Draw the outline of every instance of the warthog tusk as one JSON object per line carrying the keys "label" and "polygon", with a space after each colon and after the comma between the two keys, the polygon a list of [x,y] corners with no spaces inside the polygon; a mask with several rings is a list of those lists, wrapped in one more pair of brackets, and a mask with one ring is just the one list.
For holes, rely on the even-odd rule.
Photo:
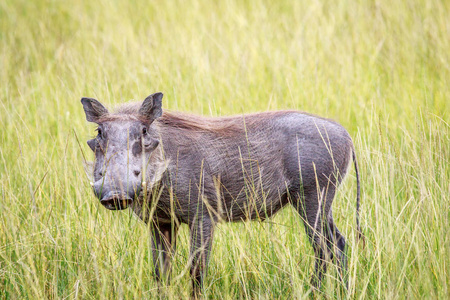
{"label": "warthog tusk", "polygon": [[91,181],[90,184],[93,188],[94,184],[93,181],[92,183]]}

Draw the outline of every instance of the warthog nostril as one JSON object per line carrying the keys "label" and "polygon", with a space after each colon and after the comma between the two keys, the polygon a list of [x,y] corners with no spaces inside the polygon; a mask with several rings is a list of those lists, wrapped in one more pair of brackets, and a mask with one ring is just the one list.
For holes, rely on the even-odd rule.
{"label": "warthog nostril", "polygon": [[135,170],[134,173],[135,176],[139,176],[141,172],[140,170]]}
{"label": "warthog nostril", "polygon": [[126,195],[117,194],[113,192],[108,192],[100,201],[100,203],[108,209],[111,210],[119,210],[126,209],[133,201],[134,200]]}

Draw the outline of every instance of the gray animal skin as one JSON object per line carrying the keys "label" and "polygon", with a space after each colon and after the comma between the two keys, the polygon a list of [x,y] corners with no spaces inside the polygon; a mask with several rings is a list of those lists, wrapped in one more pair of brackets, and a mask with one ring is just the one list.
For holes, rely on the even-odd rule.
{"label": "gray animal skin", "polygon": [[360,191],[358,171],[353,144],[348,132],[340,125],[330,120],[295,111],[278,111],[228,117],[208,118],[178,113],[162,112],[162,93],[156,93],[149,96],[141,103],[123,105],[112,114],[97,100],[90,98],[81,98],[88,122],[98,123],[98,135],[87,143],[95,153],[95,161],[92,186],[95,193],[105,207],[111,210],[132,208],[136,215],[148,224],[151,230],[153,258],[157,281],[168,278],[171,258],[174,254],[177,230],[182,223],[188,224],[191,233],[190,263],[194,297],[200,295],[210,253],[214,227],[221,221],[263,220],[273,215],[287,204],[291,204],[298,212],[303,221],[316,256],[315,271],[312,282],[314,288],[319,288],[326,268],[326,259],[334,258],[344,279],[346,268],[345,239],[334,224],[331,207],[336,189],[343,179],[353,158],[357,180],[357,230],[360,235],[359,214]]}

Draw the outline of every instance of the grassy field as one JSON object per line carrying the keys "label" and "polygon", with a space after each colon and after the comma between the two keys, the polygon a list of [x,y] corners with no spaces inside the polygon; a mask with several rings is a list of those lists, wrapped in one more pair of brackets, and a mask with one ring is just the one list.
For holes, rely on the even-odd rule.
{"label": "grassy field", "polygon": [[[101,207],[92,192],[82,166],[83,152],[90,161],[93,157],[85,141],[94,135],[94,125],[87,123],[80,102],[82,96],[94,97],[110,106],[130,100],[142,100],[149,94],[160,90],[165,94],[163,105],[168,109],[213,116],[282,109],[298,109],[337,120],[348,129],[354,140],[359,161],[362,184],[361,220],[366,239],[365,249],[356,244],[355,217],[356,182],[353,169],[337,195],[333,208],[337,224],[349,242],[349,291],[342,290],[333,267],[328,271],[321,294],[328,299],[353,298],[405,299],[450,298],[450,2],[437,0],[397,1],[196,1],[49,1],[1,0],[0,8],[0,299],[99,299],[186,298],[191,293],[188,268],[188,229],[182,226],[174,266],[172,284],[159,290],[153,277],[148,230],[130,211],[112,212]],[[205,292],[209,299],[288,299],[309,297],[314,258],[301,221],[292,209],[287,208],[270,221],[220,225],[216,232]]]}

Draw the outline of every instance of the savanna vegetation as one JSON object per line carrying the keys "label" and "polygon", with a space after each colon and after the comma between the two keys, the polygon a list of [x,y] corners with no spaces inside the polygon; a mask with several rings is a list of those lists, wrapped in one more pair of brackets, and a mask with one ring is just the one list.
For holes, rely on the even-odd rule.
{"label": "savanna vegetation", "polygon": [[[140,101],[153,92],[164,92],[163,108],[210,116],[219,116],[280,109],[296,109],[335,119],[348,129],[354,140],[360,168],[362,188],[361,221],[366,240],[365,249],[356,243],[355,218],[356,182],[353,169],[338,193],[333,206],[336,223],[349,242],[349,290],[342,289],[335,269],[329,268],[320,294],[328,299],[354,298],[363,299],[450,298],[450,2],[437,0],[391,1],[386,0],[336,1],[113,1],[1,0],[0,8],[0,299],[99,299],[186,298],[190,296],[188,229],[182,226],[174,262],[172,283],[159,289],[154,279],[148,229],[129,211],[108,212],[93,195],[82,165],[83,159],[92,160],[94,156],[84,141],[95,135],[95,126],[86,122],[80,100],[82,96],[94,97],[110,106],[127,101]],[[310,296],[314,256],[300,219],[294,210],[287,208],[268,221],[222,224],[217,228],[204,294],[209,299],[277,299],[306,298]]]}

